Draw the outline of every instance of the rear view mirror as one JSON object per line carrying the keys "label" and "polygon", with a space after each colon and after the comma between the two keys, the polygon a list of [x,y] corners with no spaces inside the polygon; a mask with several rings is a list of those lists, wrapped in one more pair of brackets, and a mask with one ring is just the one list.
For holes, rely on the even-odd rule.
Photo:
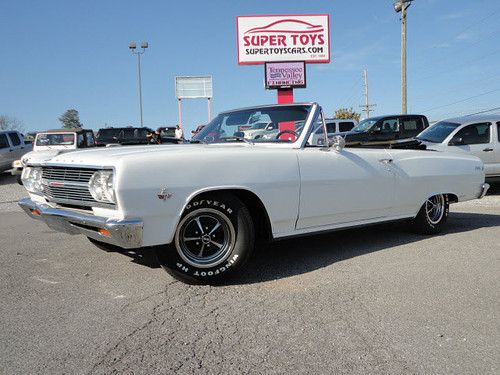
{"label": "rear view mirror", "polygon": [[455,137],[452,138],[448,144],[450,146],[455,146],[464,145],[464,143],[463,138],[455,136]]}

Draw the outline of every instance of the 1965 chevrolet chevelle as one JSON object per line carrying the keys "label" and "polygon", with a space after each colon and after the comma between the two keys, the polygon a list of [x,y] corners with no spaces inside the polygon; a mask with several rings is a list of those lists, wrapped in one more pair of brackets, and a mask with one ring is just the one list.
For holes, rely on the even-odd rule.
{"label": "1965 chevrolet chevelle", "polygon": [[[342,137],[328,140],[321,106],[314,103],[252,107],[221,113],[197,135],[190,145],[135,146],[82,151],[59,155],[39,165],[30,165],[24,169],[22,180],[30,195],[18,203],[31,217],[43,220],[53,229],[72,234],[82,234],[101,247],[116,246],[123,248],[154,247],[161,265],[170,273],[181,280],[211,283],[226,278],[242,267],[254,248],[256,241],[269,240],[395,220],[408,220],[416,231],[428,234],[439,232],[447,220],[449,203],[481,198],[487,190],[482,162],[476,157],[431,151],[344,148]],[[274,123],[280,131],[271,139],[246,140],[244,131],[253,123]],[[317,137],[318,126],[323,128],[323,137]]]}

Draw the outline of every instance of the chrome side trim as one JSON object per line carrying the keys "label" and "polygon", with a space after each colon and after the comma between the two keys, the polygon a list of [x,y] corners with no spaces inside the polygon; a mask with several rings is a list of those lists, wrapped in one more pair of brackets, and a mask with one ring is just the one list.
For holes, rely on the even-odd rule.
{"label": "chrome side trim", "polygon": [[[99,241],[117,246],[123,248],[130,249],[142,247],[143,237],[143,221],[140,219],[127,219],[119,220],[82,213],[66,209],[54,208],[46,204],[38,203],[33,201],[29,198],[23,198],[18,203],[21,208],[32,218],[44,221],[49,227],[57,231],[74,235],[81,234]],[[110,232],[108,237],[98,232],[99,229],[105,229]]]}
{"label": "chrome side trim", "polygon": [[482,199],[487,193],[488,189],[489,191],[490,185],[487,183],[483,183],[481,186],[481,192],[478,198],[478,199]]}

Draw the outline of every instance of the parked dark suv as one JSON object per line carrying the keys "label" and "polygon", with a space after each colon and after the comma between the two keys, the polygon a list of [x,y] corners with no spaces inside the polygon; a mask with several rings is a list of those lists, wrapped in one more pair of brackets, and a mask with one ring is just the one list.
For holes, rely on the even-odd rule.
{"label": "parked dark suv", "polygon": [[420,142],[414,139],[417,135],[429,126],[427,118],[422,115],[391,115],[387,116],[372,117],[362,121],[349,132],[342,133],[346,141],[346,146],[351,147],[376,147],[399,148],[420,148]]}
{"label": "parked dark suv", "polygon": [[103,128],[99,130],[96,136],[96,142],[97,146],[104,146],[110,144],[132,145],[147,144],[150,142],[146,136],[154,131],[150,128],[144,127],[110,127],[108,128]]}

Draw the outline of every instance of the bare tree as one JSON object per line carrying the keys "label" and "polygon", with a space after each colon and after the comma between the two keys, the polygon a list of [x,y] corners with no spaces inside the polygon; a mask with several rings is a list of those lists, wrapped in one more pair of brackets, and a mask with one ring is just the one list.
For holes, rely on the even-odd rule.
{"label": "bare tree", "polygon": [[16,118],[4,115],[0,115],[0,131],[11,130],[16,130],[20,132],[24,132],[23,124],[21,121]]}

